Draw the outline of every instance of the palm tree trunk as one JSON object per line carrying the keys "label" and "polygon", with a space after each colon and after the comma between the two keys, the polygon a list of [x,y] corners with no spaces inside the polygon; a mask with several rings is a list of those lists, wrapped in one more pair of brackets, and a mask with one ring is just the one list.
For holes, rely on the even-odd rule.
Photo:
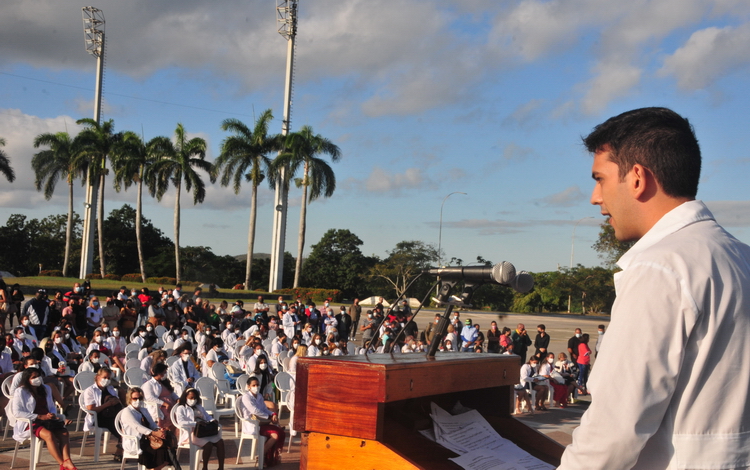
{"label": "palm tree trunk", "polygon": [[73,182],[72,178],[69,178],[69,190],[68,213],[66,228],[66,239],[64,259],[62,270],[63,277],[67,277],[67,272],[68,268],[72,235],[73,207]]}
{"label": "palm tree trunk", "polygon": [[105,269],[105,259],[103,239],[103,212],[104,190],[105,176],[103,173],[100,177],[99,190],[99,195],[97,203],[97,220],[98,240],[100,264],[100,273],[103,280],[106,274]]}
{"label": "palm tree trunk", "polygon": [[257,186],[253,185],[252,190],[250,220],[248,238],[248,244],[245,279],[245,289],[250,290],[252,289],[251,280],[251,272],[253,257],[255,232],[257,207]]}
{"label": "palm tree trunk", "polygon": [[138,256],[139,260],[140,271],[143,283],[146,283],[146,277],[144,260],[142,246],[142,207],[143,171],[141,168],[141,177],[138,182],[136,217],[135,224]]}
{"label": "palm tree trunk", "polygon": [[176,278],[176,283],[180,283],[180,256],[179,245],[180,223],[180,203],[181,181],[178,181],[176,185],[176,193],[174,214],[175,250]]}
{"label": "palm tree trunk", "polygon": [[305,239],[306,223],[306,215],[308,183],[308,166],[306,162],[303,177],[303,192],[300,213],[300,223],[298,241],[298,251],[295,268],[294,282],[293,287],[295,288],[299,287],[300,276],[302,265],[303,251]]}

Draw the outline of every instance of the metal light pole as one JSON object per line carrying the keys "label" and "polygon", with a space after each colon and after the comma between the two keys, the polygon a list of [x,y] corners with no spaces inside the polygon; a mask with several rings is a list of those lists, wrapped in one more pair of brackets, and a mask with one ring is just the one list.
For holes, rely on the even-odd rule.
{"label": "metal light pole", "polygon": [[438,267],[442,267],[441,243],[442,239],[442,230],[443,208],[446,200],[451,196],[455,194],[460,194],[467,195],[467,193],[455,191],[445,196],[441,204],[440,216],[439,229],[439,235],[438,254],[439,258],[438,263]]}
{"label": "metal light pole", "polygon": [[[589,217],[585,217],[578,220],[574,226],[572,233],[571,242],[571,252],[569,268],[571,272],[572,270],[574,259],[574,248],[575,232],[578,224],[584,220],[589,219],[595,218],[590,216]],[[570,293],[568,299],[568,304],[567,313],[571,313],[571,306],[572,296]]]}
{"label": "metal light pole", "polygon": [[[96,86],[94,108],[94,119],[96,123],[100,121],[103,68],[104,61],[105,35],[104,31],[105,23],[103,12],[95,7],[89,6],[82,8],[83,23],[86,51],[97,58],[96,81]],[[96,220],[96,214],[97,196],[99,180],[97,176],[99,169],[89,167],[87,178],[87,186],[86,199],[84,203],[84,218],[82,236],[82,248],[79,278],[84,279],[93,269],[94,245],[94,228]]]}
{"label": "metal light pole", "polygon": [[[284,167],[280,171],[276,184],[275,192],[270,274],[269,279],[269,292],[282,288],[286,227],[288,204],[288,185],[285,181],[288,168]],[[287,136],[290,127],[293,81],[295,40],[297,31],[297,20],[298,0],[277,0],[277,21],[280,25],[278,31],[288,42],[282,130],[282,136]],[[247,290],[251,286],[246,286]]]}

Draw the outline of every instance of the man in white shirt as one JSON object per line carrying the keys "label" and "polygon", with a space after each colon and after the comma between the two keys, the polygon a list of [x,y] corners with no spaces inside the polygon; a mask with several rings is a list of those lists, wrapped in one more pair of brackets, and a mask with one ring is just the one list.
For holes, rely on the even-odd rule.
{"label": "man in white shirt", "polygon": [[745,469],[750,467],[750,271],[750,247],[739,242],[720,227],[702,202],[695,200],[701,165],[700,150],[689,121],[664,108],[645,108],[624,113],[601,124],[583,141],[594,156],[592,175],[596,183],[590,202],[600,206],[620,241],[638,241],[617,263],[622,270],[614,275],[617,298],[612,309],[611,322],[588,384],[593,399],[563,456],[560,469],[640,469]]}

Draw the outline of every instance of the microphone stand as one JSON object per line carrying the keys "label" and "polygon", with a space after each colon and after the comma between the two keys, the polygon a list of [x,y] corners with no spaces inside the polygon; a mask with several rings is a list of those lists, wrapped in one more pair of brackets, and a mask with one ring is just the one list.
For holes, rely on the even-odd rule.
{"label": "microphone stand", "polygon": [[435,300],[440,304],[444,304],[446,308],[438,324],[437,329],[429,348],[427,355],[427,359],[434,359],[435,354],[438,350],[440,345],[446,334],[447,328],[450,323],[450,314],[452,313],[454,306],[465,307],[471,307],[470,302],[475,290],[483,284],[482,282],[465,282],[461,297],[452,299],[450,295],[452,290],[458,282],[454,280],[441,281],[440,290],[438,296]]}

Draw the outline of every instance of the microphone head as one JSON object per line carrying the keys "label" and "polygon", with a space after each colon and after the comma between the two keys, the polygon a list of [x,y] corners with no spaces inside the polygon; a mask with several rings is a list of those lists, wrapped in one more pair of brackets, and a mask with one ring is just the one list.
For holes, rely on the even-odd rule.
{"label": "microphone head", "polygon": [[507,261],[503,261],[493,266],[491,274],[494,281],[500,284],[508,284],[512,282],[516,277],[516,270],[513,264]]}
{"label": "microphone head", "polygon": [[533,277],[529,273],[525,271],[520,271],[510,284],[513,289],[520,293],[526,293],[530,291],[534,286],[534,282]]}

